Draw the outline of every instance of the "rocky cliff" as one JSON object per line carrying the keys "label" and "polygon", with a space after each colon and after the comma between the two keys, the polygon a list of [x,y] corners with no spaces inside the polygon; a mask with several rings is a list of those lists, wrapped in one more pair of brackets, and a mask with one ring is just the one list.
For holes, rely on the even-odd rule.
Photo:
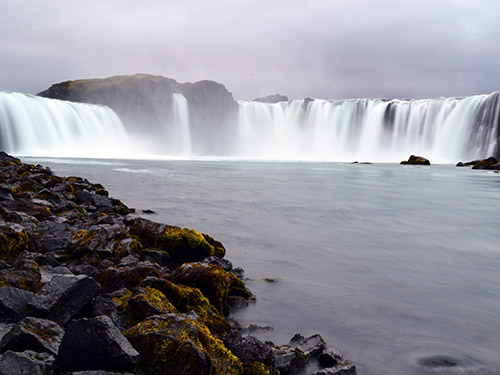
{"label": "rocky cliff", "polygon": [[163,131],[168,137],[168,126],[173,120],[173,111],[172,94],[177,93],[182,94],[187,100],[189,109],[190,125],[193,137],[192,141],[194,149],[202,153],[208,153],[217,154],[229,148],[231,144],[231,130],[237,122],[238,106],[230,92],[221,84],[206,80],[193,83],[179,83],[173,79],[164,77],[144,74],[137,74],[130,76],[118,76],[102,79],[91,79],[70,81],[54,84],[48,89],[37,94],[43,97],[95,104],[106,105],[115,111],[129,131],[143,134],[154,131],[155,136],[161,138]]}

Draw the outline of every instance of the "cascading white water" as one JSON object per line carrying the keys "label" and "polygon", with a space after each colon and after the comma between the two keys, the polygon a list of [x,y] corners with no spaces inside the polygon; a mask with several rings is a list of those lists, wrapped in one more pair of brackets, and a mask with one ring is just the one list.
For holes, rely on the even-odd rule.
{"label": "cascading white water", "polygon": [[109,107],[50,99],[18,93],[0,92],[0,148],[7,152],[19,155],[97,157],[126,157],[130,151],[128,139],[122,123],[116,114]]}
{"label": "cascading white water", "polygon": [[358,160],[395,162],[405,159],[411,154],[418,154],[437,162],[448,163],[490,156],[497,148],[499,109],[499,93],[461,98],[442,98],[422,100],[402,100],[360,99],[328,101],[324,100],[297,100],[273,104],[239,101],[239,136],[235,156],[247,158],[293,160],[326,160],[347,161]]}
{"label": "cascading white water", "polygon": [[[411,154],[418,154],[438,163],[454,163],[458,161],[487,157],[498,151],[499,93],[461,98],[446,98],[414,100],[355,99],[349,100],[298,100],[273,104],[239,101],[239,116],[232,129],[216,128],[208,130],[231,144],[231,153],[225,156],[246,159],[344,161],[378,161],[397,162],[406,158]],[[0,148],[16,155],[137,158],[162,155],[169,157],[210,157],[199,151],[209,139],[191,129],[188,102],[182,94],[172,94],[171,118],[163,120],[165,127],[152,134],[139,134],[131,144],[128,140],[127,133],[117,115],[108,107],[49,99],[17,93],[0,92]],[[208,131],[199,127],[197,131]]]}
{"label": "cascading white water", "polygon": [[174,119],[172,139],[176,141],[178,149],[176,153],[182,156],[187,156],[191,154],[191,138],[189,116],[188,103],[186,99],[182,94],[175,93],[172,95],[173,109],[173,119]]}

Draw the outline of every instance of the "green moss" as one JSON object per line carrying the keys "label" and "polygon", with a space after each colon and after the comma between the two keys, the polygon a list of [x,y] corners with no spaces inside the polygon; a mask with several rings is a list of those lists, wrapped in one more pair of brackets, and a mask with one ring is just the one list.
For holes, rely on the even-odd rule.
{"label": "green moss", "polygon": [[215,247],[207,241],[204,235],[192,229],[188,229],[168,226],[156,239],[155,246],[168,252],[172,258],[180,264],[189,261],[199,261],[216,254]]}
{"label": "green moss", "polygon": [[23,251],[29,250],[29,238],[27,232],[24,230],[18,232],[8,227],[4,226],[5,227],[0,227],[0,260],[9,262],[13,260]]}
{"label": "green moss", "polygon": [[84,183],[84,179],[80,177],[72,176],[68,176],[70,177],[63,177],[63,181],[66,181],[72,183]]}
{"label": "green moss", "polygon": [[262,363],[258,362],[252,362],[245,366],[243,373],[243,375],[279,375],[279,371]]}
{"label": "green moss", "polygon": [[242,365],[239,359],[232,354],[224,345],[222,341],[213,336],[205,325],[198,321],[169,314],[164,316],[147,319],[125,332],[125,336],[129,339],[134,347],[141,355],[138,367],[147,373],[198,375],[238,375],[242,373]]}
{"label": "green moss", "polygon": [[11,193],[14,198],[17,199],[24,196],[26,194],[20,186],[15,186],[11,188]]}
{"label": "green moss", "polygon": [[230,295],[248,298],[252,295],[246,288],[244,282],[239,279],[234,275],[227,272],[222,268],[218,266],[201,263],[186,263],[181,266],[171,275],[170,280],[174,283],[195,287],[200,289],[204,296],[208,298],[210,302],[221,314],[228,315],[230,311],[230,307],[228,303],[228,296]]}
{"label": "green moss", "polygon": [[98,188],[95,193],[95,194],[100,195],[106,196],[107,197],[109,196],[109,192],[106,189],[102,188]]}

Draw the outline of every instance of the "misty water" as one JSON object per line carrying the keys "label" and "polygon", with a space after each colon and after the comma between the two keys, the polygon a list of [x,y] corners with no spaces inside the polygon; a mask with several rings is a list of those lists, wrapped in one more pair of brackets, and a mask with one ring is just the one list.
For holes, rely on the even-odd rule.
{"label": "misty water", "polygon": [[[435,165],[428,167],[388,164],[300,163],[213,161],[162,161],[23,158],[23,161],[48,165],[59,175],[79,175],[104,184],[112,195],[138,210],[153,209],[157,214],[145,216],[155,221],[196,229],[212,235],[226,246],[228,260],[245,269],[248,285],[257,297],[256,302],[233,314],[243,325],[273,326],[274,330],[256,334],[261,339],[284,345],[297,331],[305,335],[320,333],[330,345],[335,346],[356,364],[360,374],[498,374],[500,370],[500,301],[498,229],[500,225],[500,176],[496,173],[456,168],[450,165]],[[422,365],[422,360],[445,357],[460,364],[454,367],[432,369]]]}

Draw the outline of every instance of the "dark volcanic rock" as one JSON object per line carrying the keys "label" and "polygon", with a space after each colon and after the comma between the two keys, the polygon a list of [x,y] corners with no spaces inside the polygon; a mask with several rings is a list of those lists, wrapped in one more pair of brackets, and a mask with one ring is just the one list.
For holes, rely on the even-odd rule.
{"label": "dark volcanic rock", "polygon": [[274,349],[274,364],[276,368],[280,371],[280,374],[287,375],[292,374],[301,370],[305,368],[308,363],[308,359],[304,353],[300,349],[286,345],[278,347]]}
{"label": "dark volcanic rock", "polygon": [[64,332],[60,326],[53,321],[31,317],[27,317],[20,322],[7,333],[2,339],[0,343],[0,352],[4,352],[8,350],[19,352],[27,350],[32,350],[38,352],[45,352],[57,356],[58,351]]}
{"label": "dark volcanic rock", "polygon": [[472,166],[478,163],[479,162],[481,161],[479,160],[472,160],[474,161],[467,162],[463,163],[465,162],[459,162],[455,165],[458,167],[461,167]]}
{"label": "dark volcanic rock", "polygon": [[476,163],[472,166],[472,169],[496,170],[500,170],[500,161],[497,159],[493,157],[489,157],[489,158],[481,160]]}
{"label": "dark volcanic rock", "polygon": [[93,318],[76,320],[70,323],[64,336],[59,349],[59,359],[63,368],[67,371],[98,370],[119,371],[130,371],[134,369],[137,359],[139,355],[107,315]]}
{"label": "dark volcanic rock", "polygon": [[137,368],[147,374],[156,374],[175,375],[179,374],[190,375],[208,375],[241,374],[241,363],[231,352],[226,349],[221,341],[212,336],[209,330],[197,320],[174,314],[169,314],[149,318],[125,332],[126,336],[141,355]]}
{"label": "dark volcanic rock", "polygon": [[318,358],[318,362],[321,367],[332,367],[342,362],[344,359],[343,355],[336,349],[334,348],[328,348],[321,353]]}
{"label": "dark volcanic rock", "polygon": [[223,341],[227,348],[242,361],[245,366],[253,362],[259,362],[268,365],[272,365],[273,359],[273,351],[271,346],[262,342],[255,337],[249,336],[244,337],[238,330],[232,330],[223,336]]}
{"label": "dark volcanic rock", "polygon": [[80,311],[88,302],[98,294],[101,289],[100,285],[91,277],[84,275],[73,276],[69,275],[63,276],[55,276],[34,296],[29,306],[32,311],[34,316],[50,319],[64,326],[69,322],[70,318]]}
{"label": "dark volcanic rock", "polygon": [[290,341],[291,342],[287,345],[296,347],[302,351],[308,358],[316,356],[322,352],[326,349],[326,344],[322,337],[318,334],[313,335],[307,338],[297,333]]}
{"label": "dark volcanic rock", "polygon": [[429,160],[423,157],[419,156],[411,155],[407,161],[403,161],[399,164],[419,165],[431,165]]}
{"label": "dark volcanic rock", "polygon": [[247,299],[251,297],[251,292],[247,290],[243,282],[234,275],[229,273],[219,266],[215,265],[200,263],[185,263],[172,274],[170,278],[172,282],[194,287],[199,288],[217,310],[225,315],[229,315],[230,307],[228,297],[233,296],[245,298]]}
{"label": "dark volcanic rock", "polygon": [[22,319],[27,315],[27,306],[33,297],[33,293],[22,289],[6,286],[5,286],[0,289],[0,322],[17,322]]}
{"label": "dark volcanic rock", "polygon": [[32,351],[27,351],[19,353],[10,351],[8,351],[0,355],[0,375],[54,375],[54,363],[55,361],[53,356],[46,353],[39,353]]}
{"label": "dark volcanic rock", "polygon": [[356,368],[353,364],[349,363],[342,363],[335,366],[327,368],[318,371],[313,375],[355,375],[356,373]]}
{"label": "dark volcanic rock", "polygon": [[288,101],[288,97],[283,95],[277,94],[273,95],[271,95],[264,97],[254,99],[253,101],[265,103],[276,103],[284,101]]}

